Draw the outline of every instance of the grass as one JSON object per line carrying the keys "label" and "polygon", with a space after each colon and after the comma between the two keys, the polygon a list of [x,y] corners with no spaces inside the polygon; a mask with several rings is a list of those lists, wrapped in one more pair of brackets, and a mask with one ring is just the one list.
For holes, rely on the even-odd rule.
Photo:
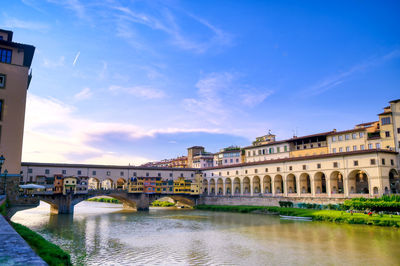
{"label": "grass", "polygon": [[20,224],[11,222],[11,224],[17,233],[21,235],[21,236],[40,257],[47,263],[51,266],[68,265],[66,266],[72,265],[69,254],[56,245],[48,241],[41,236],[39,234]]}
{"label": "grass", "polygon": [[91,198],[86,201],[100,202],[111,203],[118,204],[122,204],[122,202],[120,200],[112,198]]}
{"label": "grass", "polygon": [[175,204],[167,201],[162,201],[156,200],[152,202],[152,206],[155,207],[170,207],[175,206]]}
{"label": "grass", "polygon": [[351,224],[358,224],[382,226],[400,227],[400,215],[382,215],[374,214],[371,216],[361,213],[353,213],[353,215],[344,211],[328,210],[301,209],[299,208],[287,208],[271,206],[245,206],[241,205],[237,206],[217,205],[199,205],[194,208],[201,210],[235,212],[246,213],[259,212],[263,212],[283,215],[292,216],[311,217],[313,221],[324,221]]}

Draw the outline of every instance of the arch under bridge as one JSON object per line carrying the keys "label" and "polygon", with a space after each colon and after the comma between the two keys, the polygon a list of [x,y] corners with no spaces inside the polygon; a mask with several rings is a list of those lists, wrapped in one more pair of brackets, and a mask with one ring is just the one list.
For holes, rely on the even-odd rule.
{"label": "arch under bridge", "polygon": [[55,194],[37,193],[36,197],[40,200],[50,204],[51,208],[51,213],[56,214],[73,214],[75,205],[90,198],[101,196],[108,196],[120,200],[123,204],[123,208],[126,209],[141,211],[147,211],[152,202],[161,198],[167,197],[171,199],[175,202],[180,202],[187,205],[193,206],[197,205],[199,195],[175,194],[156,194],[134,193],[129,193],[123,190],[114,189],[116,190],[89,190],[88,193],[76,194],[70,193],[65,195],[61,194]]}

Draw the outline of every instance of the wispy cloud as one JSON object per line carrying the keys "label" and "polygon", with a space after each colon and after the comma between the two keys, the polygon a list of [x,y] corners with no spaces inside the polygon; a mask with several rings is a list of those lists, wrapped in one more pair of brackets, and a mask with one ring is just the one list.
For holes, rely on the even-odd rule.
{"label": "wispy cloud", "polygon": [[74,98],[79,101],[82,100],[89,99],[94,94],[92,93],[90,88],[87,87],[83,89],[78,93],[74,95]]}
{"label": "wispy cloud", "polygon": [[6,28],[17,29],[21,29],[37,31],[43,31],[47,30],[51,27],[50,26],[44,23],[35,21],[21,20],[21,19],[6,17],[8,16],[3,14],[6,18],[2,26]]}
{"label": "wispy cloud", "polygon": [[102,137],[111,134],[119,134],[128,137],[128,140],[124,140],[124,146],[129,145],[129,140],[135,141],[139,141],[143,138],[153,138],[159,135],[168,135],[170,138],[174,134],[197,132],[217,133],[217,130],[210,130],[202,128],[164,128],[152,129],[144,128],[128,123],[106,122],[100,122],[84,118],[76,112],[75,106],[68,105],[56,99],[41,97],[28,93],[25,132],[24,138],[23,161],[54,162],[71,162],[113,164],[140,164],[150,160],[133,152],[122,152],[109,148],[105,148],[104,145],[94,145],[99,139],[102,144]]}
{"label": "wispy cloud", "polygon": [[247,106],[252,107],[256,106],[260,104],[268,97],[272,94],[273,94],[273,90],[269,90],[265,92],[256,93],[250,94],[252,93],[246,93],[241,95],[242,101],[243,104]]}
{"label": "wispy cloud", "polygon": [[307,88],[300,93],[304,96],[302,97],[315,96],[321,94],[345,82],[352,76],[356,74],[385,63],[390,60],[400,57],[400,50],[396,49],[385,55],[377,57],[373,57],[361,63],[355,65],[345,71],[328,77],[323,79],[315,84]]}
{"label": "wispy cloud", "polygon": [[86,19],[88,18],[84,4],[78,0],[47,0],[47,2],[56,4],[61,5],[66,8],[72,10],[77,16],[78,17],[82,19]]}
{"label": "wispy cloud", "polygon": [[115,85],[113,85],[108,88],[112,92],[120,92],[127,93],[139,98],[148,99],[158,99],[166,97],[166,95],[164,91],[147,86],[143,86],[123,87]]}

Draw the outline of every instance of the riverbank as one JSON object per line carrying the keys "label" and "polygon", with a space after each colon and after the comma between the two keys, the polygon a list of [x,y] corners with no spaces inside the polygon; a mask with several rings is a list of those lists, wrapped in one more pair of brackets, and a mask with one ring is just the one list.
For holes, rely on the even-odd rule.
{"label": "riverbank", "polygon": [[374,214],[371,216],[361,213],[354,213],[352,214],[344,211],[326,210],[303,209],[297,208],[289,208],[270,206],[245,206],[241,205],[237,206],[217,205],[199,205],[194,208],[201,210],[216,211],[247,213],[260,213],[282,215],[302,217],[311,217],[313,221],[324,221],[351,224],[358,224],[382,226],[400,227],[400,215],[382,215]]}
{"label": "riverbank", "polygon": [[119,200],[112,198],[91,198],[86,201],[99,202],[110,203],[117,204],[121,204],[123,203]]}
{"label": "riverbank", "polygon": [[46,240],[42,236],[35,232],[31,230],[27,227],[17,223],[11,222],[11,224],[14,229],[29,245],[45,262],[51,266],[62,265],[68,265],[66,266],[72,265],[70,255],[56,245]]}

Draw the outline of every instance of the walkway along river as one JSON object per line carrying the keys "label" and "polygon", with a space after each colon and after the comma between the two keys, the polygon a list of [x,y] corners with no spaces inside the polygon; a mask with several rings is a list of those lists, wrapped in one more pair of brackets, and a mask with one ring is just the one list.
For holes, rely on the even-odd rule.
{"label": "walkway along river", "polygon": [[400,265],[400,230],[391,228],[356,225],[339,225],[331,223],[282,220],[278,217],[268,215],[212,212],[192,210],[167,210],[153,209],[148,212],[122,212],[122,205],[93,202],[82,202],[76,206],[74,215],[49,215],[49,205],[43,204],[36,208],[17,213],[12,220],[29,227],[70,253],[74,264],[82,265],[137,264],[223,265],[295,265]]}

